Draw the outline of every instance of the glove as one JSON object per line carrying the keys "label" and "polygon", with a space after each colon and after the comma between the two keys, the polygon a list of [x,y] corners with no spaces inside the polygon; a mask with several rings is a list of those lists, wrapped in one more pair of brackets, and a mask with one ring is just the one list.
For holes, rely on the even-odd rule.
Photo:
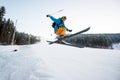
{"label": "glove", "polygon": [[70,32],[72,32],[72,30],[67,30]]}
{"label": "glove", "polygon": [[47,14],[49,15],[46,15],[46,17],[50,17],[52,15]]}

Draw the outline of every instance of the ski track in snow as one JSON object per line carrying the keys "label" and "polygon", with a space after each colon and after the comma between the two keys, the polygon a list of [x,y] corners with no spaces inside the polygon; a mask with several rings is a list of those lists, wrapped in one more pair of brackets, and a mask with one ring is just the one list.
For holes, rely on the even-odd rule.
{"label": "ski track in snow", "polygon": [[[118,50],[97,49],[89,48],[80,48],[65,46],[57,44],[49,45],[45,42],[41,43],[35,44],[34,45],[16,46],[0,46],[0,80],[120,80],[120,51]],[[12,50],[16,49],[19,50],[15,52]]]}

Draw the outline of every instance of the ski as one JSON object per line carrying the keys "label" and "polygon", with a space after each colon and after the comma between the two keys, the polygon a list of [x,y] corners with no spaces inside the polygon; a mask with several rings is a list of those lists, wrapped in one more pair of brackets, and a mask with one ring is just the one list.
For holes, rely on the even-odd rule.
{"label": "ski", "polygon": [[[60,43],[56,42],[57,44],[69,46],[81,48],[84,48],[84,46],[75,44],[67,43],[68,44],[64,43]],[[50,43],[53,41],[46,41]]]}
{"label": "ski", "polygon": [[[67,38],[73,37],[74,36],[85,32],[89,30],[91,28],[89,27],[85,29],[73,34],[63,37],[54,41],[46,41],[50,43],[48,44],[59,43],[60,45],[60,41],[65,40]],[[63,44],[62,41],[61,43]]]}

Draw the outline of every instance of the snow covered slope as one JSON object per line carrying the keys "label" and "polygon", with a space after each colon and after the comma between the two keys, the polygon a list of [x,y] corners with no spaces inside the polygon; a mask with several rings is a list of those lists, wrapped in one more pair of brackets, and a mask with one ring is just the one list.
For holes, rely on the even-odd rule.
{"label": "snow covered slope", "polygon": [[[0,46],[0,80],[120,80],[120,50],[114,50],[100,49],[84,48],[80,48],[65,46],[57,44],[49,45],[46,43],[39,43],[34,45],[16,46]],[[18,51],[13,52],[16,48]]]}
{"label": "snow covered slope", "polygon": [[113,44],[112,47],[114,50],[120,50],[120,43],[116,44]]}

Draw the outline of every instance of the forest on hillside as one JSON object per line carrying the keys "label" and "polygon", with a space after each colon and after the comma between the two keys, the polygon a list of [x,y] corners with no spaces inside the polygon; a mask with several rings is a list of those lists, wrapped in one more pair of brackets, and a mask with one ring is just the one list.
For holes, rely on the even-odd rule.
{"label": "forest on hillside", "polygon": [[120,33],[115,33],[117,34],[113,33],[115,34],[111,33],[112,34],[108,33],[109,34],[106,33],[104,34],[80,34],[70,38],[66,39],[66,41],[76,45],[80,45],[78,46],[82,47],[80,46],[87,47],[102,48],[108,48],[112,49],[112,45],[115,44],[116,44],[120,43]]}
{"label": "forest on hillside", "polygon": [[40,38],[31,34],[29,34],[22,32],[18,32],[16,29],[15,23],[9,18],[10,19],[7,19],[5,18],[6,10],[4,6],[1,6],[0,9],[0,44],[8,45],[15,44],[19,45],[32,44],[37,42],[40,41]]}

